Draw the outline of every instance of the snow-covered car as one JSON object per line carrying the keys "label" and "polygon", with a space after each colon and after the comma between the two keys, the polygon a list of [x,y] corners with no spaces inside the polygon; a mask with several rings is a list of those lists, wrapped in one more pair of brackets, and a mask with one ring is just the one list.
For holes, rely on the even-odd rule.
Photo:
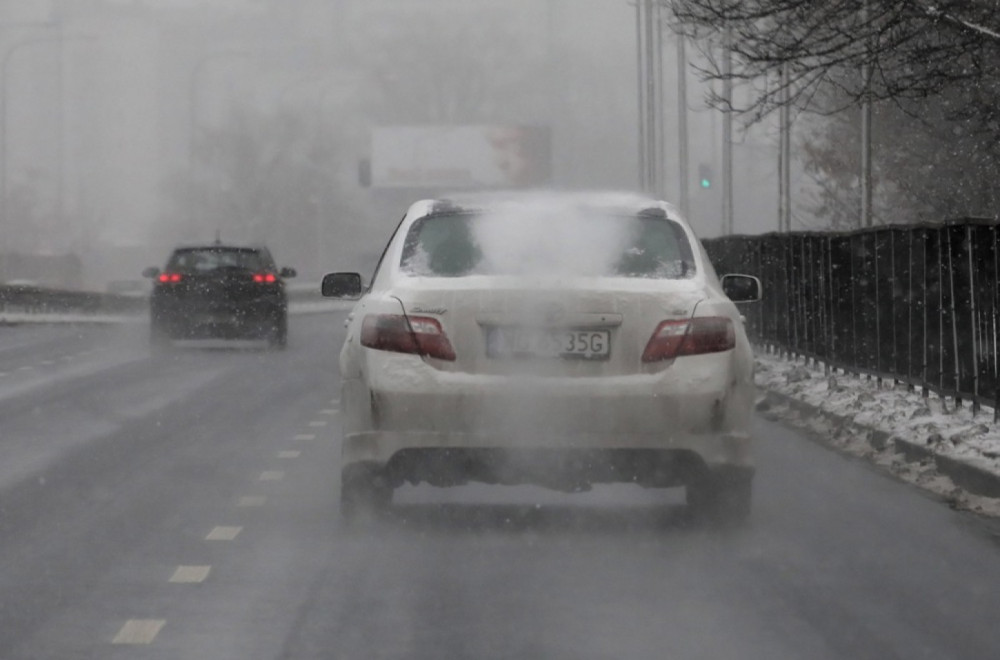
{"label": "snow-covered car", "polygon": [[739,519],[749,514],[753,473],[750,422],[754,394],[752,352],[735,302],[752,302],[760,297],[760,283],[751,276],[728,275],[720,281],[689,224],[667,203],[628,194],[577,193],[556,195],[474,196],[413,203],[393,234],[367,288],[358,273],[330,273],[321,282],[324,296],[358,300],[349,316],[340,359],[343,432],[341,509],[346,517],[388,506],[395,488],[407,482],[449,486],[475,481],[496,484],[530,483],[566,491],[585,490],[595,483],[632,482],[645,487],[685,487],[689,506],[701,513]]}

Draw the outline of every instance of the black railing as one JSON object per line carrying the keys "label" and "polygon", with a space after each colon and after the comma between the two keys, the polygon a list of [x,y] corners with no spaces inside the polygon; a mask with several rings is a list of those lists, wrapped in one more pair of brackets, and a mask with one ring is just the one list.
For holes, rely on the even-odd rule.
{"label": "black railing", "polygon": [[945,396],[991,405],[1000,414],[1000,317],[1000,235],[996,221],[966,219],[933,226],[892,226],[852,232],[817,232],[725,237],[703,241],[718,272],[754,274],[763,282],[764,300],[744,307],[749,331],[755,343],[818,359],[830,366],[882,378],[889,378]]}

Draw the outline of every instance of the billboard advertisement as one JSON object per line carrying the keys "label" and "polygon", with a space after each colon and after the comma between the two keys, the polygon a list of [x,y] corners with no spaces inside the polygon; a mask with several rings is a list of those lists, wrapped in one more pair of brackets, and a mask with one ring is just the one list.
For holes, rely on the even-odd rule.
{"label": "billboard advertisement", "polygon": [[465,189],[538,187],[549,184],[551,179],[551,136],[548,127],[530,126],[466,125],[462,126],[396,126],[374,128],[372,136],[371,185],[376,188]]}

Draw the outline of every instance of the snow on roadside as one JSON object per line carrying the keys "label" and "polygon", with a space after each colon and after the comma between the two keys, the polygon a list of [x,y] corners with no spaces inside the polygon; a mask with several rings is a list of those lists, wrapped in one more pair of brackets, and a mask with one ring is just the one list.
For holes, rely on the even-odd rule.
{"label": "snow on roadside", "polygon": [[[895,450],[896,439],[922,448],[932,455],[952,458],[1000,477],[1000,424],[993,423],[993,409],[985,407],[973,415],[969,401],[957,408],[953,399],[945,399],[933,394],[924,399],[919,390],[910,391],[907,385],[839,372],[825,374],[822,365],[809,364],[803,359],[793,361],[758,350],[756,356],[756,383],[762,390],[774,392],[823,412],[821,416],[804,414],[782,405],[762,405],[764,414],[805,428],[821,436],[826,442],[852,454],[864,457],[904,479],[944,497],[954,507],[1000,516],[1000,500],[973,495],[956,486],[948,477],[938,472],[932,459],[909,462]],[[875,435],[888,437],[889,441],[881,443]]]}

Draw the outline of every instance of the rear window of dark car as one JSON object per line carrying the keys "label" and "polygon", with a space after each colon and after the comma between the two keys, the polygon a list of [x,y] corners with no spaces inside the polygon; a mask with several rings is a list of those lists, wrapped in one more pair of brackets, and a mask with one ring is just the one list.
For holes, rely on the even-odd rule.
{"label": "rear window of dark car", "polygon": [[237,269],[257,272],[274,269],[272,261],[267,255],[256,249],[247,248],[208,247],[206,248],[188,248],[177,250],[172,254],[167,264],[167,270],[175,272],[194,273],[210,272],[221,269]]}
{"label": "rear window of dark car", "polygon": [[516,275],[549,274],[577,276],[677,279],[692,277],[695,271],[693,253],[686,234],[680,225],[664,217],[637,216],[588,216],[578,221],[543,224],[507,224],[505,219],[481,215],[452,213],[425,216],[411,226],[405,239],[400,265],[404,272],[412,276],[457,277],[475,275]]}

